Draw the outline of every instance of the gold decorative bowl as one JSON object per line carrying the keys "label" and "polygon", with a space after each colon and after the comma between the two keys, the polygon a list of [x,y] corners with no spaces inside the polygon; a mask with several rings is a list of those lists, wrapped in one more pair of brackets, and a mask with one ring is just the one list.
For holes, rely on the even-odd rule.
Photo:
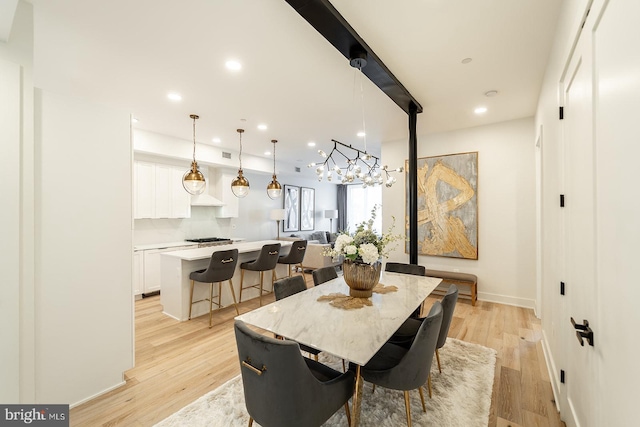
{"label": "gold decorative bowl", "polygon": [[380,278],[382,262],[378,261],[372,265],[353,261],[346,258],[343,262],[343,276],[345,281],[350,288],[350,296],[358,298],[366,298],[371,297],[373,288],[378,284]]}

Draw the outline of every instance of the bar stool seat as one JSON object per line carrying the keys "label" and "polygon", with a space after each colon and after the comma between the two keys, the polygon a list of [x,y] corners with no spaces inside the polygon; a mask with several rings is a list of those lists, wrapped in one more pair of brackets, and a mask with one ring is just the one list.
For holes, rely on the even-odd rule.
{"label": "bar stool seat", "polygon": [[295,265],[300,268],[303,277],[306,283],[306,278],[302,262],[304,258],[306,252],[307,244],[307,240],[297,240],[299,241],[294,241],[288,254],[286,255],[280,256],[277,263],[280,264],[284,264],[288,265],[288,277],[292,277],[292,265]]}
{"label": "bar stool seat", "polygon": [[[213,304],[217,304],[218,308],[222,308],[221,301],[221,294],[222,282],[228,280],[236,311],[239,316],[239,312],[232,282],[232,278],[234,274],[238,259],[238,249],[231,249],[233,250],[217,251],[212,254],[208,268],[190,273],[189,277],[191,281],[190,299],[191,303],[189,309],[189,321],[191,318],[192,308],[193,304],[204,301],[209,301],[209,328],[212,328],[212,320]],[[193,301],[195,281],[210,284],[209,298],[205,298],[197,301]],[[213,283],[218,282],[218,287],[217,302],[213,302]]]}
{"label": "bar stool seat", "polygon": [[[264,292],[263,285],[264,272],[271,270],[271,291],[273,291],[273,285],[275,278],[275,270],[279,257],[279,253],[281,246],[280,242],[273,244],[267,244],[263,246],[258,256],[255,260],[241,263],[240,267],[241,271],[241,280],[239,301],[242,302],[242,293],[243,289],[254,288],[259,289],[260,306],[262,306],[262,296]],[[248,286],[244,286],[244,275],[247,270],[260,272],[260,283]]]}

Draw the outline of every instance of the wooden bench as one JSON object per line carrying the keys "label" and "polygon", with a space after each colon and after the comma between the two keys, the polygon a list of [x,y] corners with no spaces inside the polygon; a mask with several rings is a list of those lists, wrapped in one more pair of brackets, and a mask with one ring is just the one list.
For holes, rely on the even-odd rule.
{"label": "wooden bench", "polygon": [[453,284],[467,286],[471,289],[469,293],[459,292],[459,296],[464,296],[470,298],[474,307],[477,300],[477,276],[472,274],[426,269],[426,276],[431,277],[440,278],[444,281],[432,292],[438,295],[444,295],[449,287],[444,285],[449,284]]}

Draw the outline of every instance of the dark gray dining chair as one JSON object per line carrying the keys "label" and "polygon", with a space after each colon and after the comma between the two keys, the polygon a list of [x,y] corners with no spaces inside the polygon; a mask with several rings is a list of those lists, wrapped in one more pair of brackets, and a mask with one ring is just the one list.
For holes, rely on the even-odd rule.
{"label": "dark gray dining chair", "polygon": [[[405,406],[408,426],[411,427],[411,416],[409,394],[410,390],[419,389],[423,410],[426,413],[426,409],[422,387],[428,379],[443,315],[441,303],[437,300],[432,307],[427,317],[422,321],[414,341],[408,349],[391,343],[385,343],[381,348],[360,371],[363,379],[376,385],[391,389],[404,391]],[[355,369],[355,365],[351,365],[350,369]]]}
{"label": "dark gray dining chair", "polygon": [[[394,262],[387,262],[385,265],[385,271],[420,276],[426,276],[426,271],[425,267],[420,265],[414,264],[410,264]],[[415,319],[419,318],[422,306],[422,303],[409,317]]]}
{"label": "dark gray dining chair", "polygon": [[[213,304],[217,304],[218,308],[222,308],[221,303],[221,290],[223,281],[228,281],[234,303],[235,311],[239,314],[237,303],[233,286],[232,280],[238,260],[238,249],[231,249],[233,250],[217,251],[212,254],[208,268],[190,273],[189,278],[191,279],[190,296],[190,303],[188,319],[190,320],[191,318],[193,304],[204,301],[209,301],[209,328],[212,328],[212,320]],[[193,301],[195,281],[210,284],[209,297],[197,301]],[[218,282],[218,302],[213,302],[213,283]]]}
{"label": "dark gray dining chair", "polygon": [[317,286],[328,281],[335,279],[338,277],[335,267],[331,266],[327,266],[329,267],[325,267],[317,269],[312,272],[313,281],[315,286]]}
{"label": "dark gray dining chair", "polygon": [[292,243],[289,253],[286,255],[280,256],[277,263],[280,264],[286,264],[288,267],[288,277],[292,277],[292,265],[296,265],[301,270],[302,276],[306,282],[306,278],[302,262],[306,252],[307,244],[307,240],[299,240]]}
{"label": "dark gray dining chair", "polygon": [[[243,289],[254,288],[259,289],[260,294],[259,295],[260,306],[262,306],[262,298],[264,291],[263,286],[264,272],[271,270],[271,288],[273,291],[273,285],[275,278],[275,270],[279,257],[279,252],[281,247],[280,243],[263,245],[259,254],[255,260],[241,263],[240,267],[241,271],[241,279],[239,301],[242,302],[242,293]],[[257,284],[248,286],[244,286],[244,276],[246,270],[251,271],[259,271],[260,282]]]}
{"label": "dark gray dining chair", "polygon": [[[274,282],[274,292],[276,301],[281,300],[295,294],[306,290],[307,289],[305,280],[300,276],[294,276],[289,278],[285,278]],[[313,356],[317,362],[320,350],[299,343],[301,350],[308,353]]]}
{"label": "dark gray dining chair", "polygon": [[348,400],[353,395],[354,379],[353,372],[340,373],[320,363],[302,356],[299,345],[294,341],[276,339],[256,333],[240,321],[236,321],[234,326],[242,377],[246,408],[250,417],[249,426],[255,421],[264,427],[275,427],[300,426],[311,427],[320,426],[344,405],[350,423]]}

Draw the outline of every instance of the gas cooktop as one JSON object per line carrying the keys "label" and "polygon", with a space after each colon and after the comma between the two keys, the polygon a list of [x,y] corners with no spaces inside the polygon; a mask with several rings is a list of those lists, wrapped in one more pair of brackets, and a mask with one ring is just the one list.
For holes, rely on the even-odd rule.
{"label": "gas cooktop", "polygon": [[209,237],[205,238],[202,238],[186,239],[186,241],[191,242],[201,243],[222,242],[231,242],[231,240],[227,238]]}

